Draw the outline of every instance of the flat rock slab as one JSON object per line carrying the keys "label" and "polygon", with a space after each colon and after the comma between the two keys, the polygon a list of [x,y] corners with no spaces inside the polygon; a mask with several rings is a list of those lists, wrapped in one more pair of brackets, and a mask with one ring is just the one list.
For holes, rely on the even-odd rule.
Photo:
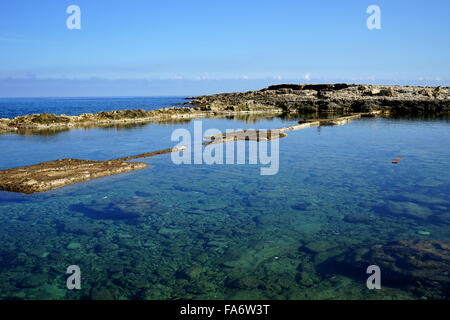
{"label": "flat rock slab", "polygon": [[29,194],[46,191],[64,186],[97,178],[146,168],[148,165],[144,163],[127,162],[120,160],[97,161],[73,159],[62,159],[53,161],[46,162],[30,166],[14,168],[12,169],[0,170],[0,191],[20,192],[25,194]]}
{"label": "flat rock slab", "polygon": [[281,138],[288,136],[280,130],[253,130],[249,130],[235,131],[236,132],[224,133],[219,135],[207,136],[204,138],[207,140],[213,140],[209,142],[203,143],[203,145],[223,143],[234,141],[238,141],[242,140],[247,141],[258,141],[256,142],[264,141],[273,140]]}
{"label": "flat rock slab", "polygon": [[322,119],[304,120],[295,125],[272,130],[244,130],[203,137],[207,140],[213,140],[208,142],[203,143],[203,145],[222,143],[233,141],[245,140],[248,141],[265,141],[279,139],[287,136],[286,131],[300,130],[303,129],[316,126],[340,126],[349,123],[351,120],[363,117],[379,116],[380,112],[375,112],[363,113],[331,119]]}

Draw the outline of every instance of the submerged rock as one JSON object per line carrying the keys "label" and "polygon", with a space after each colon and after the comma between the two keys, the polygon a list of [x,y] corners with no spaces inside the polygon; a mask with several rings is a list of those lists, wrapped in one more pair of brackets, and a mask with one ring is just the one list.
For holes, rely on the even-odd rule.
{"label": "submerged rock", "polygon": [[204,271],[202,267],[200,265],[196,264],[194,265],[189,267],[177,273],[177,277],[185,279],[192,281],[194,281],[198,279]]}
{"label": "submerged rock", "polygon": [[32,288],[36,287],[41,286],[47,283],[48,279],[48,275],[45,273],[37,273],[39,274],[34,274],[24,278],[20,284],[21,287],[26,288]]}
{"label": "submerged rock", "polygon": [[391,243],[385,246],[378,246],[367,256],[368,260],[374,263],[378,263],[385,268],[388,272],[401,278],[405,278],[410,279],[414,278],[429,279],[435,278],[450,281],[450,243],[434,240],[404,240]]}
{"label": "submerged rock", "polygon": [[434,217],[433,215],[433,220],[439,223],[441,223],[450,224],[450,212],[443,212],[445,213],[437,214]]}
{"label": "submerged rock", "polygon": [[173,235],[178,234],[183,232],[183,229],[168,228],[164,227],[160,229],[159,229],[158,233],[162,235]]}
{"label": "submerged rock", "polygon": [[82,203],[70,206],[68,209],[82,213],[94,219],[110,219],[114,220],[129,219],[135,219],[145,217],[158,211],[159,205],[158,207],[159,202],[156,200],[139,197],[130,197],[132,198],[110,199],[112,200],[106,199],[94,200],[87,204]]}
{"label": "submerged rock", "polygon": [[446,199],[444,199],[434,196],[418,193],[402,193],[401,196],[402,197],[408,200],[406,201],[418,202],[426,204],[437,205],[450,205],[450,201]]}
{"label": "submerged rock", "polygon": [[151,193],[140,191],[136,191],[135,194],[136,196],[143,197],[151,197],[152,195]]}
{"label": "submerged rock", "polygon": [[104,288],[96,288],[92,290],[91,297],[92,300],[114,300],[114,296],[113,295],[108,289]]}
{"label": "submerged rock", "polygon": [[81,244],[77,242],[72,242],[68,244],[67,249],[72,250],[80,249],[81,248]]}
{"label": "submerged rock", "polygon": [[293,209],[299,211],[304,211],[308,210],[308,208],[312,205],[309,203],[297,203],[299,204],[295,204],[290,207]]}
{"label": "submerged rock", "polygon": [[326,251],[334,248],[338,246],[335,242],[320,240],[316,241],[312,241],[305,245],[305,248],[314,253],[318,253]]}
{"label": "submerged rock", "polygon": [[353,213],[345,215],[343,221],[350,223],[353,223],[357,224],[362,223],[369,224],[374,222],[374,217],[371,216],[367,214],[359,213]]}
{"label": "submerged rock", "polygon": [[325,263],[329,271],[333,265],[333,270],[346,274],[349,276],[361,279],[366,278],[366,268],[370,265],[375,265],[379,266],[381,270],[382,284],[386,285],[405,286],[421,295],[438,298],[450,298],[450,243],[436,240],[430,240],[404,240],[391,242],[385,245],[375,245],[370,248],[357,248],[347,252]]}
{"label": "submerged rock", "polygon": [[421,220],[425,220],[432,216],[433,212],[428,208],[412,202],[402,201],[388,201],[385,207],[383,208],[386,213],[396,216],[403,216],[407,217]]}
{"label": "submerged rock", "polygon": [[318,275],[316,270],[314,264],[310,262],[302,262],[298,267],[299,272],[296,278],[296,279],[300,286],[305,287],[310,287],[317,283],[321,280],[319,275]]}
{"label": "submerged rock", "polygon": [[[243,274],[241,275],[231,275],[225,282],[225,286],[232,289],[238,289],[242,290],[251,289],[255,289],[264,284],[265,283],[256,277]],[[232,277],[235,276],[237,277]]]}
{"label": "submerged rock", "polygon": [[78,221],[68,220],[70,221],[64,221],[58,222],[59,227],[61,231],[75,234],[80,235],[89,235],[91,236],[103,230],[101,226],[93,224],[88,224]]}

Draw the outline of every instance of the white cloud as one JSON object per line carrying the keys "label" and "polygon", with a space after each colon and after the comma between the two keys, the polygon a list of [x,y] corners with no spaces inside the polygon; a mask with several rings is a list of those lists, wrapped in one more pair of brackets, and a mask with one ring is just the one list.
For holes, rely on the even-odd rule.
{"label": "white cloud", "polygon": [[207,74],[209,73],[205,73],[201,76],[197,76],[196,75],[195,80],[212,80],[212,78]]}

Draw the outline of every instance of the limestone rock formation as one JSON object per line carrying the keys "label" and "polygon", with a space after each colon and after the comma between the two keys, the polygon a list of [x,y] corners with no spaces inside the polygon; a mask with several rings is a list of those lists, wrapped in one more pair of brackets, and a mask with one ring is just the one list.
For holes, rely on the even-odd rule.
{"label": "limestone rock formation", "polygon": [[189,103],[206,110],[213,110],[217,111],[224,110],[266,110],[277,109],[283,112],[367,112],[377,110],[397,114],[405,113],[410,114],[448,114],[450,110],[450,92],[449,87],[426,87],[371,85],[341,84],[282,84],[270,86],[265,89],[240,93],[227,93],[196,97]]}
{"label": "limestone rock formation", "polygon": [[98,161],[71,159],[61,159],[31,166],[0,170],[0,190],[29,194],[39,192],[46,191],[67,185],[92,179],[145,168],[149,165],[144,163],[126,162],[120,160]]}

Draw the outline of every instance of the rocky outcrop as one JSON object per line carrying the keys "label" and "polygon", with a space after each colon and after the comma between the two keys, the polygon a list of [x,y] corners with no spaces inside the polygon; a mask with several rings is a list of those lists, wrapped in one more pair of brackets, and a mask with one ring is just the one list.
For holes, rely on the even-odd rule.
{"label": "rocky outcrop", "polygon": [[388,113],[399,114],[450,114],[450,92],[449,87],[384,86],[380,85],[332,84],[282,84],[271,86],[261,90],[242,93],[227,93],[196,97],[189,103],[205,110],[219,111],[223,110],[242,111],[265,110],[277,110],[288,113],[299,112],[340,112],[344,113],[361,112],[366,112],[378,110]]}
{"label": "rocky outcrop", "polygon": [[147,168],[147,163],[129,162],[125,161],[141,158],[150,157],[162,154],[186,150],[183,146],[179,148],[171,148],[144,154],[116,159],[101,161],[97,161],[73,159],[61,159],[42,163],[30,166],[0,170],[0,190],[28,194],[46,191],[72,184],[98,178],[132,171]]}
{"label": "rocky outcrop", "polygon": [[92,179],[145,168],[149,165],[142,163],[130,163],[122,161],[96,161],[72,159],[62,159],[60,160],[52,161],[26,167],[22,167],[4,170],[0,170],[0,190],[4,191],[19,192],[29,194],[46,191],[61,187],[67,185]]}
{"label": "rocky outcrop", "polygon": [[276,109],[245,111],[234,111],[230,110],[214,111],[209,108],[195,107],[172,107],[155,110],[130,110],[106,111],[93,114],[89,113],[78,116],[73,116],[50,114],[47,113],[19,116],[12,119],[0,119],[0,134],[9,132],[22,133],[42,133],[65,130],[73,128],[100,127],[105,127],[118,125],[141,124],[152,122],[176,122],[198,118],[224,116],[237,116],[260,115],[273,115],[282,112]]}

